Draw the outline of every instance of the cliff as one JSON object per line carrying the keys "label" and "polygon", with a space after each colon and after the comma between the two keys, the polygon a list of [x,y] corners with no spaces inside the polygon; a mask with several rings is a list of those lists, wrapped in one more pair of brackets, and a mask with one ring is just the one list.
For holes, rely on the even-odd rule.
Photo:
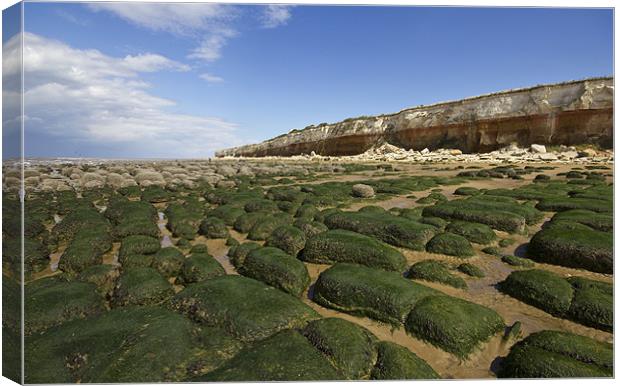
{"label": "cliff", "polygon": [[613,78],[594,78],[505,91],[454,101],[406,109],[393,114],[347,119],[341,122],[308,127],[302,130],[294,130],[289,133],[255,144],[237,147],[216,152],[216,157],[231,156],[260,157],[265,156],[288,156],[314,152],[321,155],[353,155],[362,153],[377,144],[386,142],[407,149],[420,150],[424,149],[453,148],[468,152],[487,152],[514,143],[524,146],[534,143],[548,145],[570,145],[586,143],[594,143],[606,147],[613,147]]}

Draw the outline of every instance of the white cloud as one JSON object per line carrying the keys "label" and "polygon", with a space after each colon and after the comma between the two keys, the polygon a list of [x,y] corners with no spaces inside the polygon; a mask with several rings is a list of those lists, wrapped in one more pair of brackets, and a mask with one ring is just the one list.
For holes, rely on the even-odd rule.
{"label": "white cloud", "polygon": [[224,82],[224,79],[218,76],[213,75],[208,73],[204,73],[200,75],[200,78],[208,82],[209,83],[219,83]]}
{"label": "white cloud", "polygon": [[291,6],[285,5],[278,5],[274,4],[272,5],[266,5],[263,11],[262,19],[262,23],[264,28],[273,28],[287,24],[287,23],[291,16]]}
{"label": "white cloud", "polygon": [[[26,123],[26,132],[33,136],[37,132],[84,143],[110,145],[135,149],[135,156],[182,157],[193,157],[206,156],[216,149],[238,144],[235,134],[236,125],[219,118],[195,116],[170,112],[169,108],[175,106],[175,102],[149,93],[149,84],[140,78],[140,73],[167,70],[183,70],[185,66],[159,55],[147,53],[141,55],[119,58],[106,55],[96,50],[75,49],[63,43],[26,32],[24,36],[25,96],[25,111],[29,118]],[[14,55],[19,49],[19,35],[5,43],[3,56]],[[3,62],[4,77],[19,77],[19,66]]]}

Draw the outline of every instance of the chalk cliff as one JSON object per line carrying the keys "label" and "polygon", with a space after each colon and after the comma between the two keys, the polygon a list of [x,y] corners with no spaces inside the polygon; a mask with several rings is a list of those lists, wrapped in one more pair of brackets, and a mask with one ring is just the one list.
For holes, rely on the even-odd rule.
{"label": "chalk cliff", "polygon": [[314,152],[321,155],[352,155],[362,153],[378,143],[388,143],[407,149],[420,150],[424,149],[453,148],[468,152],[486,152],[514,143],[524,146],[534,143],[548,145],[594,143],[606,147],[613,146],[613,99],[614,85],[613,78],[594,78],[585,80],[566,82],[505,91],[454,101],[406,109],[394,114],[347,119],[337,123],[312,126],[273,138],[260,143],[222,150],[216,153],[217,157],[230,156],[259,157],[264,156],[288,156]]}

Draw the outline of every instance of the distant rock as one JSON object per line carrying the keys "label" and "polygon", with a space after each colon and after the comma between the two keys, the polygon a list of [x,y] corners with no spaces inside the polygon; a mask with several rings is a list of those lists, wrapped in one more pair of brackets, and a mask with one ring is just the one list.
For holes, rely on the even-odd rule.
{"label": "distant rock", "polygon": [[532,144],[530,147],[530,151],[533,153],[546,153],[546,147],[543,145],[536,144]]}
{"label": "distant rock", "polygon": [[364,184],[357,184],[352,186],[352,192],[355,197],[364,198],[370,198],[374,196],[375,195],[374,188],[371,186]]}

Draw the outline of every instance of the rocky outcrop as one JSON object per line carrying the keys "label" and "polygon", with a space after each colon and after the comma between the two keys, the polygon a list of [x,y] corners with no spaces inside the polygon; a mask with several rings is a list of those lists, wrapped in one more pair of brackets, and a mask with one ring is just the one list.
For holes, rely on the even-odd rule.
{"label": "rocky outcrop", "polygon": [[411,108],[393,114],[347,119],[341,122],[308,127],[302,130],[295,130],[261,143],[228,149],[216,152],[216,157],[231,156],[260,157],[265,156],[286,156],[315,153],[321,155],[339,156],[360,154],[381,143],[389,143],[408,150],[414,150],[446,148],[459,149],[465,153],[493,151],[513,143],[522,146],[528,146],[533,143],[545,145],[567,145],[591,143],[611,148],[613,141],[613,78],[593,78],[585,80],[567,82],[499,92],[461,100]]}

